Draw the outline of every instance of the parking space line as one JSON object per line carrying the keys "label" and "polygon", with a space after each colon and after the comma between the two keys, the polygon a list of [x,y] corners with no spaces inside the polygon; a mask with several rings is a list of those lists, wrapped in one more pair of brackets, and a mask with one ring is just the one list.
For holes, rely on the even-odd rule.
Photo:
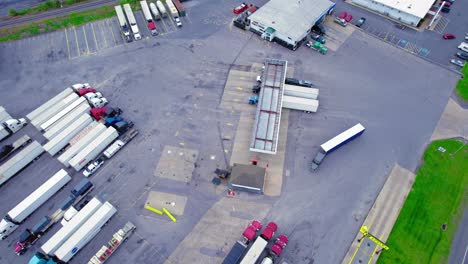
{"label": "parking space line", "polygon": [[76,44],[78,53],[78,57],[82,55],[80,55],[80,50],[78,40],[76,29],[74,26],[73,28],[75,36]]}
{"label": "parking space line", "polygon": [[[143,26],[145,29],[146,34],[147,32],[146,37],[147,39],[150,35],[151,37],[151,32],[150,32],[147,24],[144,24]],[[141,11],[139,12],[137,12],[144,22],[146,23],[146,20]]]}
{"label": "parking space line", "polygon": [[95,33],[93,24],[95,23],[91,23],[91,25],[93,36],[96,46],[96,51],[100,49],[99,48]]}
{"label": "parking space line", "polygon": [[169,31],[164,21],[164,19],[161,19],[161,23],[162,22],[165,29],[165,33],[169,33]]}
{"label": "parking space line", "polygon": [[90,54],[89,46],[88,43],[85,29],[85,25],[83,25],[83,32],[84,36],[87,49],[87,54]]}
{"label": "parking space line", "polygon": [[69,40],[68,39],[67,28],[65,28],[65,34],[67,46],[68,54],[69,61],[71,58],[71,53],[69,43],[68,44]]}
{"label": "parking space line", "polygon": [[104,40],[105,46],[106,49],[108,46],[106,38],[104,34],[104,29],[103,31],[102,25],[100,22],[98,25],[99,29],[100,27],[101,33],[102,35]]}
{"label": "parking space line", "polygon": [[114,40],[115,46],[117,45],[117,41],[114,34],[112,27],[113,26],[109,24],[109,20],[107,20],[107,25],[109,28],[111,32],[112,36]]}

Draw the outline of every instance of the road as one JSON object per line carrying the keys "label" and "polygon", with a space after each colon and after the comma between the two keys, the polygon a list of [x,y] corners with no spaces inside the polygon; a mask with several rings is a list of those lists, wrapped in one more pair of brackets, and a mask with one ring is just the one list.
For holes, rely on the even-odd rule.
{"label": "road", "polygon": [[114,0],[97,0],[95,1],[87,2],[80,4],[78,4],[63,8],[51,10],[46,12],[30,15],[28,16],[14,17],[0,21],[0,28],[10,27],[18,25],[32,22],[45,19],[61,16],[68,14],[71,12],[78,12],[95,9],[104,6],[110,5],[117,2]]}

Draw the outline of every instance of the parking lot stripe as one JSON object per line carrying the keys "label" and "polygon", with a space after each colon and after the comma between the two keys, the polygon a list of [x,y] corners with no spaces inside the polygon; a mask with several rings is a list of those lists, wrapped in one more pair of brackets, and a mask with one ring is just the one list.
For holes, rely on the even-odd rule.
{"label": "parking lot stripe", "polygon": [[114,34],[112,27],[113,26],[109,24],[109,20],[108,19],[107,24],[110,29],[112,36],[114,40],[115,45],[117,45],[117,41]]}
{"label": "parking lot stripe", "polygon": [[[147,24],[143,25],[144,29],[145,27],[145,31],[147,34],[146,33],[147,39],[150,35],[151,37],[151,32],[150,32],[148,27]],[[144,22],[146,22],[146,20],[141,11],[139,12],[138,13],[140,17],[141,17]]]}
{"label": "parking lot stripe", "polygon": [[75,36],[76,43],[78,55],[78,57],[82,55],[80,55],[80,50],[78,40],[76,29],[74,26],[73,28]]}
{"label": "parking lot stripe", "polygon": [[67,46],[68,54],[68,58],[71,59],[71,55],[69,43],[67,31],[67,28],[65,28],[65,34]]}
{"label": "parking lot stripe", "polygon": [[107,48],[108,46],[106,38],[104,34],[104,29],[103,31],[102,25],[103,24],[99,23],[99,27],[101,31],[102,36],[103,36],[105,47]]}
{"label": "parking lot stripe", "polygon": [[91,23],[91,25],[93,36],[95,42],[96,48],[96,52],[99,48],[98,43],[96,37],[93,24],[95,23]]}
{"label": "parking lot stripe", "polygon": [[165,22],[163,21],[166,19],[161,19],[162,22],[165,29],[165,32],[168,33],[169,31],[167,27]]}
{"label": "parking lot stripe", "polygon": [[84,36],[87,49],[87,54],[90,54],[89,46],[88,43],[85,29],[85,25],[81,28],[83,28],[83,32]]}

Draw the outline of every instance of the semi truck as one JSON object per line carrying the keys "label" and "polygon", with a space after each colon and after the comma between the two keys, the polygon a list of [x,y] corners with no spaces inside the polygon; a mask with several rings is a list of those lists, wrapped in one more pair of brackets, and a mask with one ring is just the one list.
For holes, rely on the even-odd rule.
{"label": "semi truck", "polygon": [[103,204],[99,199],[93,198],[68,222],[60,229],[46,242],[42,245],[41,249],[45,255],[54,256],[55,253],[65,241],[69,238],[96,212]]}
{"label": "semi truck", "polygon": [[65,98],[74,92],[72,88],[66,88],[61,92],[57,95],[46,102],[25,116],[31,121],[35,119],[43,113],[58,103],[59,103]]}
{"label": "semi truck", "polygon": [[311,81],[307,80],[301,80],[293,78],[285,78],[285,84],[294,85],[299,86],[306,87],[310,88],[314,86],[314,85]]}
{"label": "semi truck", "polygon": [[145,18],[147,23],[147,25],[150,31],[152,36],[154,36],[158,35],[158,32],[149,8],[147,3],[146,0],[142,0],[144,1],[140,1],[140,4]]}
{"label": "semi truck", "polygon": [[132,39],[130,35],[130,30],[127,23],[126,19],[121,6],[119,5],[118,5],[114,7],[117,15],[122,33],[127,43],[132,41]]}
{"label": "semi truck", "polygon": [[308,99],[312,99],[317,100],[318,98],[319,93],[319,89],[313,88],[309,88],[293,85],[285,84],[284,87],[284,95],[289,96],[299,97]]}
{"label": "semi truck", "polygon": [[79,202],[92,190],[93,190],[94,186],[88,179],[82,179],[73,189],[68,197],[63,201],[59,207],[54,213],[49,216],[45,216],[35,225],[30,229],[26,229],[19,237],[19,239],[14,246],[14,250],[17,255],[22,255],[41,237],[56,223],[61,219],[66,211],[72,206]]}
{"label": "semi truck", "polygon": [[124,146],[129,142],[137,135],[138,135],[138,130],[134,129],[130,129],[121,139],[118,139],[113,143],[105,150],[103,154],[106,158],[110,159],[113,156]]}
{"label": "semi truck", "polygon": [[68,167],[70,166],[69,161],[78,153],[82,150],[88,145],[102,133],[106,130],[106,128],[103,124],[99,123],[97,125],[93,127],[90,131],[77,142],[70,147],[58,157],[58,161],[62,163],[64,166]]}
{"label": "semi truck", "polygon": [[167,6],[171,15],[174,19],[179,17],[179,15],[178,11],[175,6],[171,0],[167,0],[166,3]]}
{"label": "semi truck", "polygon": [[160,15],[158,10],[155,4],[154,3],[150,3],[150,5],[149,3],[150,9],[152,13],[156,20],[160,20],[161,19],[161,15]]}
{"label": "semi truck", "polygon": [[269,252],[266,257],[262,260],[261,264],[273,264],[278,258],[281,254],[283,250],[286,246],[288,242],[289,241],[287,236],[285,235],[279,235],[275,243],[271,248]]}
{"label": "semi truck", "polygon": [[6,138],[15,133],[25,126],[27,125],[26,119],[22,118],[18,119],[13,119],[5,109],[1,105],[0,108],[0,141],[1,141]]}
{"label": "semi truck", "polygon": [[136,228],[134,224],[128,221],[123,228],[118,230],[113,236],[111,240],[109,241],[107,245],[103,245],[101,249],[91,258],[88,264],[101,264],[107,261],[110,256],[119,248],[119,246],[131,236]]}
{"label": "semi truck", "polygon": [[240,260],[244,254],[249,244],[254,240],[256,236],[258,231],[262,228],[262,226],[260,222],[256,220],[254,220],[244,231],[242,234],[242,239],[237,241],[236,242],[231,249],[225,258],[222,264],[235,264],[239,263]]}
{"label": "semi truck", "polygon": [[90,108],[89,104],[85,103],[80,105],[75,109],[62,118],[59,122],[56,122],[53,126],[49,127],[45,133],[42,135],[49,140],[53,138],[63,130],[74,122],[80,117],[84,114],[90,111],[91,108]]}
{"label": "semi truck", "polygon": [[73,123],[62,131],[55,137],[44,145],[44,150],[48,152],[52,156],[56,155],[61,150],[66,147],[69,142],[74,136],[88,125],[93,122],[92,118],[88,114],[84,114]]}
{"label": "semi truck", "polygon": [[106,130],[97,137],[88,145],[84,148],[71,159],[70,159],[69,163],[76,171],[80,171],[83,167],[94,159],[113,141],[118,137],[118,133],[116,129],[112,127],[108,127]]}
{"label": "semi truck", "polygon": [[156,5],[162,18],[164,18],[168,17],[168,13],[167,13],[166,9],[163,4],[160,0],[157,0],[156,3]]}
{"label": "semi truck", "polygon": [[70,104],[78,99],[79,96],[70,89],[72,92],[71,94],[54,104],[52,105],[39,115],[33,119],[31,120],[31,124],[35,127],[40,130],[40,125],[41,125],[48,120],[53,116],[62,110]]}
{"label": "semi truck", "polygon": [[19,225],[37,209],[50,198],[55,194],[69,182],[71,178],[65,170],[61,169],[22,201],[15,207],[7,213],[0,223],[0,240],[7,238]]}
{"label": "semi truck", "polygon": [[282,107],[285,108],[296,110],[301,110],[307,112],[317,112],[319,105],[319,101],[317,100],[298,97],[284,95],[283,98]]}
{"label": "semi truck", "polygon": [[74,255],[81,249],[92,239],[98,234],[101,229],[111,218],[117,211],[115,207],[108,202],[106,202],[80,227],[59,247],[55,253],[56,258],[63,262],[67,262],[71,260]]}
{"label": "semi truck", "polygon": [[312,162],[311,167],[313,171],[317,170],[319,166],[325,157],[325,156],[329,154],[340,147],[345,144],[364,133],[365,127],[359,123],[354,126],[350,128],[331,139],[326,142],[320,146],[319,150]]}
{"label": "semi truck", "polygon": [[108,104],[108,100],[104,97],[103,97],[102,93],[98,92],[94,93],[89,92],[91,93],[87,93],[84,95],[83,96],[93,108],[101,108]]}
{"label": "semi truck", "polygon": [[173,3],[177,9],[181,17],[182,17],[186,16],[186,12],[185,9],[179,0],[172,0]]}
{"label": "semi truck", "polygon": [[0,162],[4,161],[6,159],[17,151],[21,150],[23,148],[33,140],[27,135],[25,135],[13,142],[12,144],[6,145],[0,148]]}
{"label": "semi truck", "polygon": [[59,121],[63,118],[69,113],[81,105],[87,104],[86,100],[84,97],[80,97],[74,101],[56,114],[40,125],[40,129],[41,131],[45,131],[55,123]]}
{"label": "semi truck", "polygon": [[43,147],[36,141],[34,141],[28,145],[14,156],[3,164],[0,168],[0,186],[2,185],[11,178],[39,157],[44,151]]}
{"label": "semi truck", "polygon": [[131,8],[130,4],[123,4],[124,10],[130,24],[130,27],[136,41],[141,39],[141,37],[137,23]]}
{"label": "semi truck", "polygon": [[240,263],[241,264],[255,264],[258,259],[263,252],[266,247],[268,243],[274,235],[274,234],[277,230],[277,226],[275,222],[270,222],[260,235],[254,242]]}

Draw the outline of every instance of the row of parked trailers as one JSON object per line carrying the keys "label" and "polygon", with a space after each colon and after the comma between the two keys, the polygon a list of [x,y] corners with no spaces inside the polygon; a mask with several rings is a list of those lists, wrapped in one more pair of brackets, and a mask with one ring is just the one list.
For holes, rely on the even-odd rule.
{"label": "row of parked trailers", "polygon": [[[177,26],[183,26],[178,16],[182,17],[186,15],[185,9],[179,0],[169,0],[165,1],[167,9],[161,0],[157,0],[156,3],[152,3],[148,4],[146,0],[140,1],[140,2],[140,3],[147,25],[152,35],[155,36],[159,34],[155,24],[154,19],[158,20],[169,17],[169,13],[176,22]],[[132,40],[131,33],[134,39],[139,41],[142,37],[130,4],[124,4],[123,7],[119,5],[115,6],[115,10],[118,18],[122,33],[127,42],[131,42]]]}

